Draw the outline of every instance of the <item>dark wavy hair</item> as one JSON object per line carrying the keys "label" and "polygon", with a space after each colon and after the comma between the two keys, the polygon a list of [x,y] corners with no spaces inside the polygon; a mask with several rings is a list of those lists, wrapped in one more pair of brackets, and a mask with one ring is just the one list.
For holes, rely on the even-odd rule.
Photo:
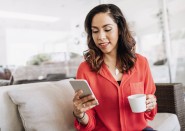
{"label": "dark wavy hair", "polygon": [[127,25],[126,20],[123,15],[121,10],[116,5],[112,4],[101,4],[95,7],[87,14],[84,25],[85,26],[85,30],[87,33],[87,40],[88,48],[90,48],[86,51],[84,51],[84,57],[87,62],[90,66],[92,70],[98,72],[101,67],[101,66],[103,63],[103,52],[96,46],[92,37],[92,32],[91,28],[92,20],[95,15],[99,13],[108,13],[109,15],[118,26],[119,32],[118,44],[117,55],[117,59],[118,67],[122,73],[127,72],[134,66],[136,60],[135,51],[135,45],[136,43],[133,37],[132,37]]}

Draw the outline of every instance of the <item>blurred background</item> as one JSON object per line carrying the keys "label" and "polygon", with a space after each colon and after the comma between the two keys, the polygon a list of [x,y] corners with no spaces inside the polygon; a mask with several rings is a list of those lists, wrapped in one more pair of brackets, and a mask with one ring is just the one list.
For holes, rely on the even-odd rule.
{"label": "blurred background", "polygon": [[84,31],[84,19],[88,12],[96,5],[104,3],[113,3],[120,7],[124,14],[135,39],[137,43],[136,48],[136,52],[146,56],[149,62],[154,80],[157,83],[162,82],[182,82],[185,86],[185,5],[185,0],[15,0],[0,0],[0,68],[0,72],[3,72],[5,68],[10,70],[14,77],[14,81],[29,80],[44,80],[57,75],[61,78],[75,77],[76,71],[81,61],[83,61],[83,51],[87,49],[86,42],[86,34]]}

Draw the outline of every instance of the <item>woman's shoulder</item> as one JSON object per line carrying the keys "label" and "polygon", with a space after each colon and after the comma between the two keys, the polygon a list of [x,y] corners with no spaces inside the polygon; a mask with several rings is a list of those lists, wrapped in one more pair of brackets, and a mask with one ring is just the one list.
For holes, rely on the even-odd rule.
{"label": "woman's shoulder", "polygon": [[91,73],[91,70],[89,64],[85,61],[80,64],[78,69],[77,72],[76,78],[77,78],[80,79],[78,78],[82,79],[82,78],[87,80]]}
{"label": "woman's shoulder", "polygon": [[90,70],[90,68],[89,64],[85,61],[81,62],[81,64],[79,65],[79,69],[86,70]]}
{"label": "woman's shoulder", "polygon": [[140,65],[138,66],[143,65],[144,65],[148,63],[148,61],[146,57],[142,55],[137,53],[136,56],[137,60],[136,61],[136,65]]}
{"label": "woman's shoulder", "polygon": [[136,53],[136,54],[137,61],[141,62],[140,61],[142,62],[147,61],[147,58],[144,56],[140,54]]}

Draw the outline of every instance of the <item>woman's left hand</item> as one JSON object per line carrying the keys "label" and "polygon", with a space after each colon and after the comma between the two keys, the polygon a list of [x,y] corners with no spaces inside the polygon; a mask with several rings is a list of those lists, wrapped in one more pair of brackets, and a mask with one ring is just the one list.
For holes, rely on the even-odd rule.
{"label": "woman's left hand", "polygon": [[153,94],[150,94],[146,95],[146,111],[150,111],[156,107],[157,102],[155,101],[157,101],[155,96]]}

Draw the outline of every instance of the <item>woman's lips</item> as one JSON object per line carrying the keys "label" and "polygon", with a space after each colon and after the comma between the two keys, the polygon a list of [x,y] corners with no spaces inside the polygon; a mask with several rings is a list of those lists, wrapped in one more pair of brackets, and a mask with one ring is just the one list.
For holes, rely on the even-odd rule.
{"label": "woman's lips", "polygon": [[105,42],[107,43],[101,43],[98,45],[102,48],[106,48],[109,44],[109,42]]}

